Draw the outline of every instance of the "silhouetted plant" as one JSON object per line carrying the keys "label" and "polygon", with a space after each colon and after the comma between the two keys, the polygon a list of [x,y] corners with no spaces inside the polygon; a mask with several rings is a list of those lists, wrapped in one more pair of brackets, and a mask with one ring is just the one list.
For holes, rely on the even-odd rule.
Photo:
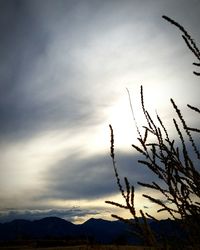
{"label": "silhouetted plant", "polygon": [[[184,27],[179,24],[179,23],[168,17],[164,15],[163,17],[162,15],[162,17],[173,25],[175,25],[182,33],[182,37],[185,42],[187,46],[191,51],[194,56],[195,56],[198,61],[198,63],[193,62],[195,63],[192,64],[198,67],[200,67],[200,51],[198,47],[195,42],[185,29]],[[194,74],[198,76],[200,76],[200,73],[195,71],[193,71]]]}
{"label": "silhouetted plant", "polygon": [[[189,127],[176,103],[173,99],[170,100],[173,108],[177,115],[177,119],[173,118],[174,127],[180,140],[170,138],[168,131],[159,115],[157,113],[157,119],[154,121],[145,106],[144,101],[143,89],[141,85],[141,103],[142,109],[147,125],[143,127],[144,131],[144,135],[140,130],[135,120],[138,136],[139,146],[134,144],[131,146],[143,157],[138,162],[149,168],[158,178],[157,182],[148,183],[138,182],[138,184],[144,187],[158,192],[162,199],[153,197],[148,194],[143,194],[143,196],[160,207],[157,212],[166,211],[172,219],[179,221],[183,224],[185,230],[188,236],[188,243],[196,247],[200,245],[200,174],[197,167],[200,162],[200,152],[194,138],[194,132],[197,136],[200,132],[200,129]],[[128,210],[134,218],[134,223],[137,227],[137,235],[143,238],[145,243],[150,246],[158,246],[158,242],[154,233],[147,222],[147,217],[155,219],[151,214],[145,213],[141,210],[139,212],[139,218],[136,212],[134,201],[134,186],[130,184],[127,178],[124,178],[125,188],[123,187],[117,170],[115,158],[114,145],[114,135],[112,126],[109,124],[111,133],[111,144],[110,153],[118,186],[126,205],[111,201],[106,201],[106,203]],[[183,34],[182,36],[187,46],[200,62],[200,52],[194,41],[184,28],[178,23],[164,15],[163,18],[180,29]],[[187,104],[190,111],[200,115],[200,109]],[[127,223],[133,223],[132,221],[124,219],[117,215],[112,215],[113,217],[121,220]],[[200,66],[200,63],[193,63],[197,66]],[[199,76],[200,74],[194,71],[195,75]],[[129,101],[132,109],[131,100]]]}

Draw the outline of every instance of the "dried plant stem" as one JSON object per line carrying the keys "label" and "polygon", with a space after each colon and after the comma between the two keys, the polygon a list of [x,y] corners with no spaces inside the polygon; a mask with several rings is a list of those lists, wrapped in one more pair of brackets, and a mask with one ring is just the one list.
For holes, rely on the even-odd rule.
{"label": "dried plant stem", "polygon": [[[155,123],[145,106],[143,89],[142,85],[140,91],[142,111],[146,120],[144,136],[140,131],[135,118],[129,91],[128,92],[130,107],[137,131],[139,145],[131,145],[141,157],[138,162],[152,171],[158,178],[157,182],[148,183],[138,182],[139,185],[151,190],[156,191],[159,195],[160,199],[152,197],[150,193],[142,195],[146,198],[158,206],[157,214],[164,211],[169,214],[172,219],[181,222],[188,235],[188,244],[195,249],[200,248],[200,175],[199,171],[200,159],[200,151],[197,144],[194,139],[193,132],[196,136],[200,132],[199,128],[189,127],[177,104],[171,98],[172,108],[176,113],[178,120],[173,117],[173,124],[177,134],[177,138],[171,138],[168,131],[163,122],[161,117],[157,114],[157,119]],[[134,186],[130,185],[128,178],[124,177],[125,187],[123,189],[116,165],[114,147],[114,134],[112,126],[110,124],[111,140],[110,153],[112,160],[115,176],[119,190],[126,204],[121,204],[111,201],[106,201],[107,203],[129,211],[133,218],[134,222],[123,218],[117,215],[112,215],[113,217],[130,224],[134,224],[137,228],[136,234],[143,238],[146,245],[153,246],[158,246],[158,241],[147,221],[147,217],[154,219],[154,216],[147,213],[145,215],[141,209],[139,218],[135,209],[134,198]],[[196,44],[184,27],[167,16],[163,16],[164,19],[177,27],[183,34],[183,38],[188,48],[196,57],[200,62],[200,52]],[[198,115],[200,114],[200,109],[188,104],[190,111]],[[192,63],[199,68],[200,63]],[[194,72],[195,75],[200,75],[200,73]]]}

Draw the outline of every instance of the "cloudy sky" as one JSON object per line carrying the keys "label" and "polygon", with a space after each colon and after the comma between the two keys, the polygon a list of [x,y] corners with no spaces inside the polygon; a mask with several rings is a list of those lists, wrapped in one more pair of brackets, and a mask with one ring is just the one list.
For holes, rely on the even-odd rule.
{"label": "cloudy sky", "polygon": [[[137,136],[132,119],[126,88],[130,91],[136,118],[141,122],[140,97],[140,84],[144,86],[146,106],[154,113],[156,109],[170,127],[172,112],[169,100],[172,96],[184,113],[187,103],[198,106],[200,89],[199,78],[192,74],[194,58],[184,43],[178,30],[160,17],[165,14],[183,25],[198,43],[200,42],[199,23],[200,1],[174,0],[45,0],[0,0],[0,173],[0,221],[10,220],[14,218],[26,218],[33,219],[52,215],[62,217],[78,223],[92,217],[111,219],[110,214],[116,211],[103,201],[110,199],[117,201],[119,197],[114,177],[109,151],[110,141],[108,124],[112,124],[115,131],[115,144],[117,152],[119,171],[122,176],[128,175],[133,183],[144,180],[149,181],[152,176],[150,172],[138,166],[137,161],[138,157],[131,147],[136,141]],[[136,188],[136,201],[138,207],[152,209],[152,205],[141,201],[142,189]],[[195,120],[187,112],[190,121]]]}

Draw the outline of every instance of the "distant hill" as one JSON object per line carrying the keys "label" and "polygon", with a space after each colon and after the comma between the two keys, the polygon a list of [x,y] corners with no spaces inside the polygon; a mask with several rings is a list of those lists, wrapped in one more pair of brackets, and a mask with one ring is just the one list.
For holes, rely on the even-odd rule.
{"label": "distant hill", "polygon": [[[23,220],[15,220],[11,222],[5,223],[0,223],[0,241],[32,240],[53,240],[57,239],[74,240],[79,240],[83,239],[88,240],[92,242],[96,242],[106,244],[111,244],[115,243],[122,244],[142,244],[142,240],[135,235],[130,233],[131,230],[136,230],[136,228],[128,226],[128,225],[120,221],[109,221],[101,219],[90,219],[83,224],[77,225],[63,219],[55,217],[49,217],[42,219],[33,221]],[[176,241],[178,238],[182,239],[186,236],[179,225],[175,222],[170,220],[164,220],[156,222],[149,220],[149,223],[156,233],[158,238],[163,241],[163,238]]]}

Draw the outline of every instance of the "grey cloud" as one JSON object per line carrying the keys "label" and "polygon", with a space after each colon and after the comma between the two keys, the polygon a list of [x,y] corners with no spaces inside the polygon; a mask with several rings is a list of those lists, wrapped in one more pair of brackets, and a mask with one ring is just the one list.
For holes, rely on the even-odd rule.
{"label": "grey cloud", "polygon": [[[85,75],[86,67],[82,62],[81,53],[77,59],[73,51],[81,51],[85,42],[87,47],[92,35],[94,37],[96,33],[95,26],[96,20],[89,22],[88,11],[94,16],[96,12],[92,12],[96,5],[92,6],[87,2],[78,2],[74,4],[70,1],[49,1],[6,1],[1,2],[1,13],[0,32],[2,33],[0,51],[1,49],[0,74],[1,78],[0,87],[1,92],[0,107],[0,129],[1,137],[24,136],[28,136],[41,130],[54,129],[58,129],[65,126],[69,128],[95,122],[98,116],[96,108],[92,103],[102,97],[92,97],[95,91],[94,87],[88,85],[89,80],[86,73]],[[64,44],[59,42],[64,39],[65,43],[65,51],[61,46]],[[65,65],[63,65],[62,59],[64,54]]]}
{"label": "grey cloud", "polygon": [[[118,188],[114,174],[112,162],[109,156],[95,155],[87,159],[78,157],[80,155],[74,155],[70,158],[66,158],[61,162],[59,162],[45,174],[47,183],[47,188],[48,192],[43,194],[40,199],[48,198],[75,199],[90,199],[99,198],[118,193]],[[138,165],[137,161],[139,156],[120,152],[119,153],[116,158],[117,158],[118,171],[121,179],[122,184],[124,184],[124,178],[126,175],[131,183],[137,186],[137,181],[147,181],[154,179],[153,174],[146,168]]]}
{"label": "grey cloud", "polygon": [[[99,63],[97,73],[89,72],[88,65],[92,55],[96,52],[92,50],[94,43],[98,46],[98,41],[104,34],[109,34],[118,27],[126,28],[128,33],[127,42],[123,45],[131,48],[140,35],[136,27],[146,20],[149,26],[148,33],[149,39],[153,39],[157,32],[168,26],[163,24],[161,17],[162,13],[162,8],[172,10],[171,3],[165,6],[164,1],[158,4],[153,1],[107,1],[27,1],[21,0],[19,1],[1,1],[0,30],[1,35],[0,42],[0,91],[1,95],[0,102],[0,138],[30,136],[34,133],[49,129],[58,129],[62,127],[73,129],[93,123],[98,123],[102,118],[98,108],[104,106],[110,97],[109,92],[101,81],[101,75],[108,76],[114,71],[119,71],[121,66],[120,60],[128,60],[120,56],[118,61],[119,65],[114,67],[109,62],[105,62],[107,58],[101,49],[95,60]],[[120,49],[120,39],[123,39],[123,32],[117,35],[115,41],[104,41],[106,47],[113,51],[110,56],[116,56]],[[148,67],[148,62],[140,61],[139,55],[136,63],[130,64],[134,69]],[[190,9],[188,3],[184,1],[179,1],[185,5],[185,9]],[[145,50],[147,54],[150,48],[144,45],[141,51]],[[99,70],[107,64],[103,71]],[[147,27],[142,33],[147,33]],[[179,11],[178,6],[174,11]],[[148,12],[149,7],[152,12]],[[140,38],[137,43],[140,44]],[[112,87],[111,82],[110,93]]]}
{"label": "grey cloud", "polygon": [[[0,88],[1,92],[0,110],[1,118],[1,133],[13,133],[17,130],[19,132],[42,126],[42,124],[46,125],[56,120],[63,120],[64,115],[68,122],[72,118],[77,115],[79,103],[85,101],[80,99],[71,90],[72,88],[68,87],[68,93],[60,100],[47,97],[50,93],[55,92],[61,86],[54,77],[59,72],[51,72],[51,66],[48,61],[49,45],[52,40],[51,36],[56,35],[55,31],[43,26],[43,20],[41,16],[38,21],[37,13],[31,10],[33,1],[3,1],[1,4],[1,20],[0,24],[1,40],[0,52],[1,56],[0,62],[1,68],[0,70],[1,78]],[[66,85],[71,81],[68,75],[72,75],[70,67],[64,70],[67,70],[65,77]],[[41,70],[37,69],[38,60],[41,68]],[[43,12],[47,5],[47,1],[43,8]],[[65,81],[57,76],[57,80]],[[38,79],[42,82],[37,86]],[[50,74],[45,79],[43,75]],[[59,69],[60,64],[54,71]],[[75,84],[72,79],[71,85]],[[84,113],[85,117],[87,112]]]}
{"label": "grey cloud", "polygon": [[[0,109],[1,127],[0,126],[1,136],[11,136],[17,133],[17,136],[33,133],[35,131],[50,127],[69,126],[76,126],[78,120],[82,122],[93,118],[95,111],[91,104],[93,100],[89,99],[95,91],[94,87],[87,84],[89,80],[84,71],[87,71],[87,63],[82,59],[86,55],[80,53],[86,47],[90,53],[88,46],[92,46],[93,38],[98,34],[104,33],[105,25],[111,29],[121,22],[120,15],[125,16],[126,7],[121,13],[119,1],[114,5],[117,11],[113,18],[110,12],[113,2],[111,1],[108,5],[104,3],[86,1],[73,3],[72,1],[44,1],[20,1],[2,1],[0,31],[3,35],[1,37],[1,56],[0,67],[1,81],[0,85],[1,91]],[[84,96],[80,93],[79,89],[88,89],[91,94]],[[66,66],[63,66],[58,56],[62,57],[62,53],[66,54],[65,59]],[[61,42],[64,38],[67,51],[63,51]],[[73,53],[73,51],[78,51],[78,59]],[[105,18],[102,19],[102,13]]]}
{"label": "grey cloud", "polygon": [[1,1],[2,6],[1,7],[1,15],[2,17],[0,23],[1,40],[0,52],[1,56],[0,63],[0,74],[1,78],[0,87],[1,92],[0,107],[0,114],[1,124],[0,128],[1,134],[13,133],[20,130],[20,129],[25,130],[28,124],[34,121],[39,114],[36,114],[36,110],[40,108],[38,104],[33,102],[35,94],[27,90],[30,86],[26,79],[28,75],[34,66],[35,59],[44,52],[47,39],[45,32],[40,26],[37,26],[36,17],[31,12],[26,1],[10,1],[6,4],[4,3],[8,1]]}

